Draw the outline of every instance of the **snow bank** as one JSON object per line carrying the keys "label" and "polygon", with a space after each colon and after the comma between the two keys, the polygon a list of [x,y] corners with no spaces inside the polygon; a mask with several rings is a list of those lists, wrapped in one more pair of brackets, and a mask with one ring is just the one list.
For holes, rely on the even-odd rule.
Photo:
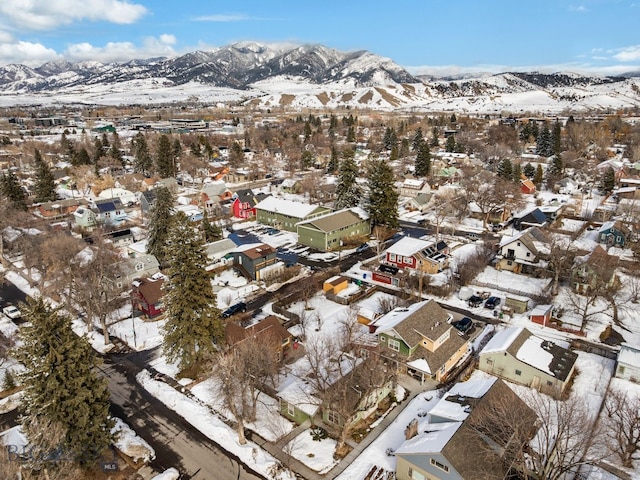
{"label": "snow bank", "polygon": [[151,375],[147,370],[143,370],[136,377],[137,381],[152,395],[177,413],[206,436],[231,453],[235,455],[244,463],[266,477],[276,480],[294,480],[292,473],[280,472],[275,478],[270,470],[278,464],[278,460],[263,450],[256,444],[252,442],[242,445],[238,444],[236,431],[225,424],[205,406],[177,391],[167,384],[152,379]]}
{"label": "snow bank", "polygon": [[114,418],[116,423],[110,432],[117,437],[113,445],[124,454],[133,459],[134,462],[142,461],[147,462],[155,458],[155,452],[151,446],[134,432],[125,422],[118,418]]}
{"label": "snow bank", "polygon": [[178,479],[180,475],[177,469],[171,467],[164,472],[152,478],[151,480],[178,480]]}

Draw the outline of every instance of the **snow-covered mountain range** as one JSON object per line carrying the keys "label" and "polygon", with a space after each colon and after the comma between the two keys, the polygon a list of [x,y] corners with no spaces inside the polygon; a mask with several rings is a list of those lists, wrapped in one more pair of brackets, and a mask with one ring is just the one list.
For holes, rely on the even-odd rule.
{"label": "snow-covered mountain range", "polygon": [[640,77],[591,77],[574,74],[507,73],[450,79],[414,76],[391,60],[366,51],[344,52],[313,44],[290,47],[277,47],[247,42],[241,42],[209,51],[197,51],[173,58],[159,58],[107,64],[96,62],[49,62],[37,68],[15,65],[0,66],[0,105],[59,104],[104,104],[108,105],[164,103],[184,101],[210,103],[243,102],[257,107],[322,108],[351,107],[390,110],[394,109],[424,111],[465,111],[470,113],[535,112],[606,110],[640,106]]}

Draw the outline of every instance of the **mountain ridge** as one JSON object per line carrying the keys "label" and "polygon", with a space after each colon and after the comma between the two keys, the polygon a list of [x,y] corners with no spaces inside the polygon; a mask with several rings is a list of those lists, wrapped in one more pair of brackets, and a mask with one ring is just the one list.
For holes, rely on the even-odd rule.
{"label": "mountain ridge", "polygon": [[14,64],[0,67],[0,105],[45,102],[112,104],[167,103],[183,101],[248,103],[257,107],[289,106],[295,108],[323,108],[346,107],[382,109],[435,110],[455,110],[485,112],[532,110],[562,111],[567,109],[592,110],[640,107],[640,77],[590,76],[567,72],[547,74],[538,72],[506,72],[498,74],[460,75],[447,77],[415,76],[392,60],[364,50],[344,52],[318,44],[288,45],[269,45],[252,42],[239,42],[208,51],[198,50],[174,57],[159,57],[116,63],[53,61],[35,68]]}

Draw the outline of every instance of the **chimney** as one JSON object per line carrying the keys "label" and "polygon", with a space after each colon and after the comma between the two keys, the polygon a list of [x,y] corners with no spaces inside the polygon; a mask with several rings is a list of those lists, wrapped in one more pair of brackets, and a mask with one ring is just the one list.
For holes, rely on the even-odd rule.
{"label": "chimney", "polygon": [[405,439],[408,440],[417,436],[418,432],[418,420],[415,418],[411,420],[411,421],[407,426],[404,431],[405,435]]}

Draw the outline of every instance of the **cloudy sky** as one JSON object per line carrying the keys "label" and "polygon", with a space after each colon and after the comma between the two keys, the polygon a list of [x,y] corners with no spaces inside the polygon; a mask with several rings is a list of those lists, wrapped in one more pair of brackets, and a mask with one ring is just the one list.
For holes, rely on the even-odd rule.
{"label": "cloudy sky", "polygon": [[173,56],[198,49],[207,50],[244,40],[272,43],[319,43],[341,50],[367,50],[392,59],[414,73],[446,74],[468,72],[495,72],[513,70],[570,71],[588,73],[611,74],[640,70],[640,0],[586,0],[577,2],[561,0],[398,0],[394,1],[348,0],[245,0],[241,1],[167,0],[0,0],[0,64],[21,63],[34,67],[55,59],[108,62],[162,56]]}

